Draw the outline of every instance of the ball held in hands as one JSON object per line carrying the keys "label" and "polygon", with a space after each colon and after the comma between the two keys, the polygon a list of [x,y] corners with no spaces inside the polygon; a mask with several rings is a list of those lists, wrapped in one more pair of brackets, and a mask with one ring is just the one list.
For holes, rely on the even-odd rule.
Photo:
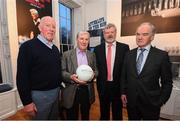
{"label": "ball held in hands", "polygon": [[91,81],[91,80],[93,77],[93,73],[94,73],[92,69],[89,65],[81,65],[77,68],[76,73],[77,75],[79,80],[86,81]]}

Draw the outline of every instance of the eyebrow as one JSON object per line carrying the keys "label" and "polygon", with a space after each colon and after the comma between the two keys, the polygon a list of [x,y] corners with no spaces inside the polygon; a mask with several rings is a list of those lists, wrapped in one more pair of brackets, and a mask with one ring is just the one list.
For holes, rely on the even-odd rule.
{"label": "eyebrow", "polygon": [[147,36],[151,33],[138,33],[137,31],[136,35],[140,35]]}

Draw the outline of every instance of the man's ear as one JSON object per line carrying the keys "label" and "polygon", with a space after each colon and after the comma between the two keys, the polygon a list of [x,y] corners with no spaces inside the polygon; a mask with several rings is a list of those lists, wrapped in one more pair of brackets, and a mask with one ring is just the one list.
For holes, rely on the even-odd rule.
{"label": "man's ear", "polygon": [[41,25],[39,23],[38,28],[40,32],[41,30]]}
{"label": "man's ear", "polygon": [[151,41],[155,40],[154,39],[154,36],[156,35],[152,35],[151,37]]}

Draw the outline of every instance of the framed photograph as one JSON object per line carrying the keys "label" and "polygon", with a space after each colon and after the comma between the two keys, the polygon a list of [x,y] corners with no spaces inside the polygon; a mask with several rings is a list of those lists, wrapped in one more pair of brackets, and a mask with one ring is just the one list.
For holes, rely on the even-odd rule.
{"label": "framed photograph", "polygon": [[39,26],[40,19],[44,16],[52,16],[52,0],[16,0],[17,19],[18,35],[18,43],[21,44],[28,40],[33,38],[37,36],[39,33],[38,24]]}
{"label": "framed photograph", "polygon": [[121,36],[127,36],[134,35],[137,27],[140,24],[143,22],[150,22],[155,25],[157,29],[157,33],[163,33],[180,32],[180,0],[122,0],[122,9],[121,32]]}

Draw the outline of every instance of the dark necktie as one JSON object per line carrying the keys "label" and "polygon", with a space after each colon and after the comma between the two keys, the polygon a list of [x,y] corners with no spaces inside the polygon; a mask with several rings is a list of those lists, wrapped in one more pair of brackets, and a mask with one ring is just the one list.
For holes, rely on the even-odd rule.
{"label": "dark necktie", "polygon": [[143,57],[144,57],[143,53],[145,50],[146,49],[142,48],[139,50],[141,51],[138,57],[136,64],[136,66],[138,74],[139,75],[141,71],[142,61],[143,63]]}

